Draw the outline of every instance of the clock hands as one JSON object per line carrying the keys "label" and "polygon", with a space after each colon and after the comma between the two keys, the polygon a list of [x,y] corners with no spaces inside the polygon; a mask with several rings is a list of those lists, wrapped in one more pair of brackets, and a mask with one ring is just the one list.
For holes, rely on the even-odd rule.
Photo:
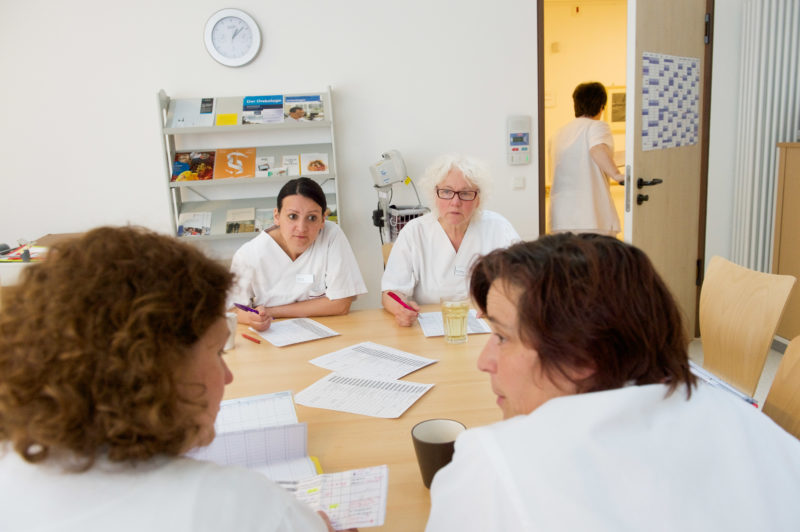
{"label": "clock hands", "polygon": [[239,27],[233,34],[231,40],[234,40],[239,33],[243,30],[243,27]]}

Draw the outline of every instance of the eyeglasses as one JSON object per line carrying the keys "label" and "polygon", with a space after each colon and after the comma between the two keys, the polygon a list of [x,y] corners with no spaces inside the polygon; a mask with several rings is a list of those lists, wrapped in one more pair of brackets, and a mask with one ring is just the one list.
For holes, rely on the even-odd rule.
{"label": "eyeglasses", "polygon": [[457,193],[460,200],[465,201],[473,201],[477,197],[478,191],[474,190],[468,190],[456,191],[449,189],[441,189],[437,188],[436,191],[438,198],[446,200],[452,200]]}

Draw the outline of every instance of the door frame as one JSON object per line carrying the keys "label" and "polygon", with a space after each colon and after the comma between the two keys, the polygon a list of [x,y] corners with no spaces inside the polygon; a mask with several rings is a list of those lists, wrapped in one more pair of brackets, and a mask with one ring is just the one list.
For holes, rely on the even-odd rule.
{"label": "door frame", "polygon": [[[708,42],[704,49],[704,71],[703,98],[704,104],[701,114],[701,129],[700,133],[701,151],[701,159],[697,262],[695,311],[695,316],[699,316],[699,297],[705,270],[706,222],[707,213],[708,175],[710,132],[710,118],[712,75],[714,10],[715,0],[705,0],[707,17],[706,31]],[[545,165],[544,78],[544,0],[537,0],[537,85],[538,95],[537,99],[538,157],[538,202],[539,236],[544,235],[546,231],[545,208],[546,210]],[[699,335],[699,322],[697,317],[689,328],[694,330],[695,337]],[[633,175],[629,182],[632,187]],[[626,195],[631,194],[626,189]]]}

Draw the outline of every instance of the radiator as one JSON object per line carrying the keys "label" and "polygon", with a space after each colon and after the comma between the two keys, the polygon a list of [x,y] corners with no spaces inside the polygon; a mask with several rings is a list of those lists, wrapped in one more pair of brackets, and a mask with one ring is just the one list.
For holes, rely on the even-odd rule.
{"label": "radiator", "polygon": [[747,0],[744,4],[741,48],[740,91],[735,161],[732,245],[732,262],[759,271],[767,272],[771,270],[778,158],[777,142],[795,142],[800,122],[800,2],[796,0]]}

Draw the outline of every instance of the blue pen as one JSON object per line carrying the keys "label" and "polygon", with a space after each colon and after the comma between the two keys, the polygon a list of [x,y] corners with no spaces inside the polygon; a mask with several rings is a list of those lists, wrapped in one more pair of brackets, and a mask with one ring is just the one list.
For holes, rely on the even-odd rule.
{"label": "blue pen", "polygon": [[234,303],[234,306],[244,311],[250,312],[258,314],[260,313],[256,310],[252,308],[242,304],[236,303]]}

